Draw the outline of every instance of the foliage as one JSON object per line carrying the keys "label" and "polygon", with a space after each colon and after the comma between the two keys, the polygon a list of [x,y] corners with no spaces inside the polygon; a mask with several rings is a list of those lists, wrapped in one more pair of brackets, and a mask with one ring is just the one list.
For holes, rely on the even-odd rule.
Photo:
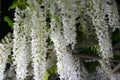
{"label": "foliage", "polygon": [[[12,5],[10,7],[9,5],[8,11],[12,11],[13,10],[17,7],[18,7],[22,10],[26,8],[27,4],[26,0],[14,0]],[[9,25],[11,28],[12,31],[13,29],[13,23],[14,23],[13,19],[8,16],[5,16],[4,19],[4,21],[8,23],[8,27]],[[12,14],[11,13],[11,15],[12,15]]]}
{"label": "foliage", "polygon": [[98,44],[94,45],[89,48],[91,52],[97,54],[95,53],[99,54],[100,50],[100,48]]}
{"label": "foliage", "polygon": [[57,72],[57,66],[51,68],[47,71],[51,74],[56,74]]}
{"label": "foliage", "polygon": [[11,28],[13,31],[13,22],[9,17],[5,16],[4,19],[4,21],[8,23],[8,24]]}
{"label": "foliage", "polygon": [[88,72],[92,73],[96,71],[96,67],[99,66],[99,63],[96,61],[92,62],[84,62],[84,64]]}
{"label": "foliage", "polygon": [[44,80],[48,80],[49,76],[50,76],[49,72],[45,72]]}
{"label": "foliage", "polygon": [[77,36],[76,40],[77,38],[77,41],[81,41],[87,38],[86,30],[85,27],[81,26],[83,27],[79,27],[79,22],[77,25],[76,23],[76,27],[77,31],[76,29]]}
{"label": "foliage", "polygon": [[21,9],[25,9],[27,5],[27,4],[26,0],[14,0],[13,4],[10,6],[8,10],[15,9],[17,7],[19,7]]}
{"label": "foliage", "polygon": [[40,5],[43,1],[44,0],[37,0]]}

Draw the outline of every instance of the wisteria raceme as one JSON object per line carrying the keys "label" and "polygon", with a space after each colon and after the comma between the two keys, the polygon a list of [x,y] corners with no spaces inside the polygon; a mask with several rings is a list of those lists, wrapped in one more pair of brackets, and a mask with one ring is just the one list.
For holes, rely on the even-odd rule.
{"label": "wisteria raceme", "polygon": [[13,59],[16,60],[12,63],[16,66],[16,74],[17,80],[24,80],[26,78],[27,74],[27,66],[30,58],[29,53],[30,55],[30,49],[28,41],[29,43],[29,40],[27,38],[29,37],[25,34],[28,33],[29,28],[27,28],[28,30],[26,31],[26,25],[25,27],[26,23],[26,21],[27,20],[23,19],[23,15],[25,15],[26,10],[21,10],[18,8],[16,8],[15,17],[14,29],[13,36],[14,36],[13,43]]}
{"label": "wisteria raceme", "polygon": [[[72,43],[68,41],[67,42],[65,36],[69,35],[67,38],[69,37],[72,32],[74,36],[74,37],[71,37],[72,42],[75,43],[74,40],[75,36],[74,34],[74,30],[72,30],[74,29],[70,30],[71,32],[67,34],[62,31],[62,27],[63,28],[61,24],[61,17],[57,16],[60,15],[59,11],[57,11],[58,9],[57,5],[53,2],[52,3],[53,5],[51,6],[51,10],[50,10],[52,15],[51,26],[51,38],[54,44],[57,55],[57,59],[58,63],[57,61],[58,74],[60,75],[60,79],[63,80],[84,80],[88,77],[86,77],[86,73],[85,75],[84,72],[85,70],[81,68],[80,69],[80,65],[82,67],[80,64],[80,61],[78,57],[73,56],[71,49],[70,51],[70,46],[67,45]],[[59,22],[60,20],[59,24],[56,20],[56,16],[58,19]],[[68,28],[66,31],[69,31]],[[56,7],[53,7],[54,6]]]}
{"label": "wisteria raceme", "polygon": [[110,26],[106,23],[104,13],[104,6],[103,8],[104,5],[102,1],[98,0],[92,0],[93,7],[92,5],[92,7],[90,17],[91,15],[93,23],[96,33],[99,43],[101,55],[100,56],[104,59],[100,61],[101,67],[104,67],[102,68],[105,72],[105,74],[108,74],[111,70],[109,59],[113,57],[112,48],[110,36],[108,31],[109,27]]}
{"label": "wisteria raceme", "polygon": [[5,44],[0,44],[0,54],[1,52],[0,57],[0,70],[1,68],[0,73],[0,80],[3,80],[4,76],[4,71],[6,66],[8,55],[10,55],[9,47],[6,47],[9,45]]}
{"label": "wisteria raceme", "polygon": [[110,80],[119,80],[120,78],[120,74],[118,73],[114,74],[113,75],[112,73],[111,78]]}
{"label": "wisteria raceme", "polygon": [[108,60],[99,60],[100,66],[101,64],[101,69],[103,70],[102,73],[104,75],[106,75],[110,73],[111,71],[110,61]]}
{"label": "wisteria raceme", "polygon": [[[101,69],[103,69],[103,71],[101,71],[101,76],[102,74],[101,78],[102,80],[106,80],[106,76],[110,79],[108,80],[119,80],[120,76],[120,74],[118,73],[112,74],[110,73],[114,70],[111,70],[110,63],[111,62],[107,61],[103,60],[104,61],[101,60],[99,61],[101,65]],[[106,69],[106,67],[107,67],[107,68]],[[105,70],[107,71],[104,71]],[[100,71],[99,70],[99,72],[100,72]],[[106,73],[107,73],[108,74],[106,74]]]}
{"label": "wisteria raceme", "polygon": [[100,69],[102,68],[98,66],[96,67],[96,71],[92,73],[89,73],[89,80],[100,80],[104,75],[102,71],[104,71]]}
{"label": "wisteria raceme", "polygon": [[[119,23],[120,18],[119,18],[119,14],[118,14],[118,7],[117,7],[117,2],[115,0],[101,0],[100,3],[98,7],[100,9],[102,10],[102,14],[101,15],[104,20],[109,27],[113,29],[113,32],[116,28],[120,28],[119,26],[120,25]],[[98,6],[97,5],[89,10],[95,9]],[[96,4],[96,1],[94,0],[92,1],[94,5]],[[92,5],[91,2],[89,3],[89,1],[88,1],[88,4],[91,4]],[[92,13],[96,14],[96,13],[94,13],[94,11]],[[97,13],[97,14],[99,14]],[[90,6],[89,6],[90,7]]]}
{"label": "wisteria raceme", "polygon": [[[93,15],[91,10],[91,15],[93,23],[93,24],[95,27],[96,32],[98,39],[100,47],[100,51],[102,52],[101,57],[102,55],[103,59],[108,59],[113,57],[112,48],[111,42],[108,30],[109,26],[107,24],[104,20],[104,15],[103,11],[102,2],[98,0],[93,0],[93,5],[94,13]],[[99,7],[101,4],[101,10]],[[103,34],[104,32],[104,36]]]}
{"label": "wisteria raceme", "polygon": [[[51,70],[49,70],[48,66],[51,67],[51,65],[56,67],[57,66],[57,73],[58,71],[57,79],[59,74],[59,76],[60,80],[101,80],[105,77],[109,78],[111,80],[119,80],[120,78],[120,74],[116,73],[109,74],[114,70],[110,69],[115,66],[114,61],[111,65],[111,63],[113,57],[113,51],[111,39],[111,29],[115,30],[116,28],[120,28],[119,21],[119,16],[120,14],[118,14],[119,11],[115,0],[24,0],[27,2],[25,6],[25,9],[20,9],[22,5],[21,6],[21,2],[19,6],[15,8],[14,28],[13,33],[13,39],[9,35],[0,41],[0,80],[4,80],[4,76],[8,75],[12,73],[16,76],[14,79],[17,78],[16,80],[31,80],[31,79],[38,80],[46,80],[46,74],[45,74],[48,70],[48,74],[50,71],[50,75],[47,75],[50,79],[52,75],[53,77]],[[92,57],[87,55],[88,61],[84,55],[84,51],[88,53],[90,48],[86,47],[85,48],[81,47],[83,35],[84,36],[88,38],[89,34],[96,36],[98,40],[98,44],[96,40],[95,46],[99,44],[99,47],[95,47],[95,51],[98,48],[99,57],[94,54],[96,59],[88,60]],[[87,66],[86,67],[86,62],[90,62],[91,64],[91,61],[95,61],[99,62],[100,66],[96,68],[96,71],[92,73],[87,70],[88,67],[91,69],[91,67]],[[52,46],[51,51],[52,49],[56,51],[55,54],[56,54],[55,61],[53,64],[47,64],[47,60],[48,60],[52,63],[53,57],[54,56],[48,55],[45,54],[48,53],[52,54],[53,53],[46,48],[52,45],[54,45],[54,49],[53,48]],[[9,55],[13,57],[13,63],[12,61],[14,67],[10,67],[9,71],[5,70],[9,65],[6,66],[7,60]],[[77,56],[79,52],[83,52],[83,54],[81,53],[79,54],[83,55],[83,59],[81,56]],[[88,32],[93,30],[90,28],[92,28],[96,31],[91,33]],[[75,50],[77,45],[78,46],[79,51]],[[52,57],[51,60],[49,60],[48,57]],[[88,43],[83,43],[83,47],[86,44]],[[94,67],[99,64],[95,63]],[[56,56],[57,58],[57,63],[56,65]],[[96,35],[92,34],[96,32]],[[85,41],[89,43],[89,40]],[[76,51],[76,54],[74,54],[74,51]],[[14,68],[16,72],[15,74],[14,72]],[[30,72],[31,76],[30,76],[28,76]],[[79,48],[79,44],[80,42],[80,46]],[[30,79],[28,79],[28,77],[30,77]],[[92,51],[91,49],[90,52]],[[56,72],[55,75],[57,74]],[[93,45],[94,46],[94,42]]]}
{"label": "wisteria raceme", "polygon": [[80,67],[79,69],[80,64],[79,59],[73,57],[73,55],[69,52],[71,51],[67,50],[65,39],[63,37],[60,33],[59,29],[56,30],[56,31],[51,34],[51,39],[53,40],[57,54],[56,53],[57,57],[57,59],[58,63],[57,61],[58,74],[60,75],[60,79],[63,80],[61,79],[70,80],[83,80],[85,79],[81,77],[82,72],[81,74],[80,71]]}
{"label": "wisteria raceme", "polygon": [[[2,39],[2,43],[0,43],[0,80],[3,80],[5,75],[4,76],[4,72],[5,70],[8,57],[8,55],[10,55],[11,54],[12,44],[11,40],[7,37],[5,37],[3,41]],[[8,33],[8,35],[9,35],[9,34]]]}
{"label": "wisteria raceme", "polygon": [[44,78],[46,70],[46,55],[47,47],[46,49],[47,44],[46,42],[48,34],[46,31],[46,21],[45,23],[46,18],[45,14],[44,9],[40,8],[40,6],[44,6],[44,4],[40,4],[35,0],[29,0],[27,1],[29,5],[33,5],[34,6],[30,7],[31,19],[31,24],[32,22],[31,29],[31,40],[32,38],[31,44],[31,48],[32,54],[31,52],[32,57],[30,58],[32,58],[34,73],[33,71],[34,77],[34,79],[37,80],[44,80]]}
{"label": "wisteria raceme", "polygon": [[117,5],[115,0],[103,0],[103,4],[102,2],[104,9],[105,7],[104,11],[104,15],[105,13],[106,20],[109,20],[107,21],[109,26],[113,28],[113,32],[116,28],[120,28],[119,26],[120,26],[119,22],[120,18],[119,17]]}
{"label": "wisteria raceme", "polygon": [[64,0],[66,1],[58,0],[60,1],[56,0],[56,2],[58,6],[61,10],[60,14],[63,25],[63,33],[65,38],[67,42],[67,44],[71,44],[73,49],[74,47],[74,46],[76,43],[76,31],[75,33],[76,29],[76,25],[75,27],[76,23],[75,21],[77,20],[75,20],[77,17],[77,12],[76,8],[77,10],[76,5],[76,0]]}

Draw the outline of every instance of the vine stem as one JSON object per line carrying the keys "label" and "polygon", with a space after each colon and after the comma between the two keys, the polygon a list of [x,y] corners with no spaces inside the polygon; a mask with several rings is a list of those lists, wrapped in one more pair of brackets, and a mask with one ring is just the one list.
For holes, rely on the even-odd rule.
{"label": "vine stem", "polygon": [[110,73],[104,76],[101,80],[107,80],[108,76],[109,76],[116,72],[120,67],[120,62]]}
{"label": "vine stem", "polygon": [[[78,57],[82,60],[93,60],[97,61],[102,59],[102,58],[94,54],[90,54],[89,56],[89,54],[85,54],[79,53],[73,51],[73,55],[80,56]],[[55,54],[56,54],[56,50],[54,48],[52,49],[48,49],[48,53]],[[111,62],[115,62],[119,63],[120,61],[120,59],[110,59]]]}

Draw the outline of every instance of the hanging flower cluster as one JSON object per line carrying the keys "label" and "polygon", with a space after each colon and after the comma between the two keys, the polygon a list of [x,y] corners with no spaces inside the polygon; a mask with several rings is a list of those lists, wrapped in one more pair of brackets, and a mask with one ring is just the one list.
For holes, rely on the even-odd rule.
{"label": "hanging flower cluster", "polygon": [[27,67],[29,60],[30,62],[30,57],[32,58],[34,73],[34,79],[37,80],[43,80],[46,70],[46,65],[45,67],[46,59],[46,50],[47,52],[46,43],[47,35],[48,35],[46,31],[46,17],[43,8],[39,8],[42,6],[44,6],[44,4],[42,4],[40,5],[36,0],[30,1],[32,0],[27,0],[28,5],[25,10],[21,10],[18,8],[16,8],[15,18],[14,29],[14,41],[13,50],[14,54],[13,56],[15,60],[14,63],[15,66],[16,64],[16,68],[17,78],[18,80],[22,80],[26,78],[27,74]]}
{"label": "hanging flower cluster", "polygon": [[108,59],[113,57],[112,48],[111,41],[108,30],[109,26],[107,24],[104,19],[105,19],[104,12],[102,11],[104,11],[102,3],[102,1],[97,0],[93,0],[92,3],[93,5],[91,11],[91,15],[93,23],[93,24],[95,28],[99,43],[100,47],[100,51],[102,52],[101,57],[102,55],[103,59]]}
{"label": "hanging flower cluster", "polygon": [[[13,53],[13,58],[15,61],[14,60],[14,64],[16,67],[16,74],[17,80],[22,80],[26,78],[27,74],[26,75],[27,71],[27,67],[30,57],[30,48],[29,41],[30,41],[27,34],[25,33],[29,33],[29,29],[26,25],[26,19],[24,18],[25,14],[25,11],[27,10],[21,10],[18,8],[16,8],[15,17],[14,30],[13,37],[14,35],[13,44],[13,51],[14,55]],[[28,21],[27,23],[29,23]]]}
{"label": "hanging flower cluster", "polygon": [[[70,5],[67,5],[69,1],[65,0],[68,2],[63,2],[60,0],[61,1],[56,1],[56,3],[52,2],[53,6],[51,6],[51,10],[50,10],[52,15],[51,26],[51,38],[55,46],[55,47],[57,58],[58,63],[57,61],[58,74],[60,75],[60,79],[63,80],[63,79],[66,80],[85,80],[87,78],[85,73],[85,71],[86,70],[81,69],[82,65],[80,65],[80,61],[78,57],[77,56],[73,56],[72,53],[71,48],[70,50],[71,45],[76,43],[76,35],[75,30],[76,32],[75,22],[76,14],[74,12],[75,3],[74,1],[70,1],[71,4],[72,2],[74,7],[72,7],[71,9]],[[59,9],[61,9],[61,12],[59,12]],[[70,9],[67,8],[69,8],[70,6]],[[67,14],[68,12],[68,16]],[[56,19],[57,17],[57,21]],[[81,71],[83,70],[83,72]],[[63,16],[60,16],[61,15]],[[57,22],[58,21],[60,22]]]}
{"label": "hanging flower cluster", "polygon": [[104,9],[105,7],[104,11],[107,22],[108,25],[112,28],[113,28],[114,31],[116,28],[120,28],[119,25],[120,27],[119,20],[120,19],[119,16],[118,11],[116,3],[116,1],[112,0],[105,0],[102,2]]}
{"label": "hanging flower cluster", "polygon": [[60,29],[59,28],[55,28],[55,31],[52,31],[51,35],[51,39],[53,40],[57,54],[56,53],[57,57],[57,59],[58,63],[57,61],[58,74],[60,74],[60,79],[63,80],[61,79],[70,80],[79,80],[77,79],[85,80],[79,75],[81,75],[80,70],[80,64],[79,59],[73,57],[73,56],[70,50],[67,50],[66,44],[67,44],[62,34],[61,33]]}
{"label": "hanging flower cluster", "polygon": [[[104,19],[103,6],[101,2],[102,1],[96,0],[92,0],[91,15],[93,23],[93,24],[95,28],[99,43],[100,48],[100,52],[102,52],[101,56],[102,56],[103,59],[105,59],[109,60],[109,58],[111,58],[113,54],[112,53],[112,48],[110,39],[108,31],[108,26],[105,22]],[[108,72],[110,72],[106,70],[110,70],[110,68],[107,68],[111,66],[107,65],[106,61],[104,60],[101,62],[103,69]],[[107,62],[109,62],[108,60]]]}
{"label": "hanging flower cluster", "polygon": [[56,0],[57,3],[59,8],[60,8],[61,12],[60,11],[61,17],[61,18],[63,25],[63,33],[66,40],[67,44],[73,44],[72,46],[74,47],[74,45],[76,42],[76,31],[75,33],[76,29],[76,24],[77,12],[76,8],[77,10],[75,2],[77,1],[75,0],[64,0],[66,1],[58,0],[60,1]]}
{"label": "hanging flower cluster", "polygon": [[[110,8],[110,5],[106,3],[108,2],[106,1],[110,2],[108,1],[112,1],[110,0],[101,1],[99,0],[92,0],[92,2],[90,8],[90,15],[92,19],[93,23],[96,33],[99,43],[100,49],[101,54],[99,55],[104,59],[99,61],[102,67],[102,69],[106,72],[103,74],[108,74],[111,70],[109,59],[113,57],[112,46],[110,36],[109,29],[110,27],[117,28],[113,26],[118,26],[118,17],[117,19],[115,15],[117,14],[116,10],[115,13],[111,12],[113,8]],[[113,6],[115,8],[117,7]],[[115,3],[113,3],[114,4],[115,6]],[[114,21],[116,22],[111,22]]]}
{"label": "hanging flower cluster", "polygon": [[[25,9],[21,9],[17,7],[16,6],[15,12],[13,38],[13,43],[7,38],[0,43],[0,55],[0,80],[3,80],[4,76],[5,64],[6,66],[8,56],[11,52],[11,48],[13,48],[13,65],[15,66],[16,76],[17,80],[25,80],[28,75],[28,65],[31,60],[32,62],[32,66],[33,70],[34,80],[44,80],[46,69],[46,61],[47,45],[48,47],[47,40],[49,35],[50,37],[53,42],[56,52],[57,60],[57,66],[59,77],[62,80],[87,80],[90,75],[90,79],[94,79],[102,77],[106,74],[108,74],[111,70],[110,60],[113,56],[112,47],[111,41],[109,33],[109,28],[113,28],[114,29],[119,28],[119,21],[118,23],[119,18],[116,5],[116,2],[112,2],[112,0],[26,0],[27,4]],[[79,57],[79,56],[74,55],[72,51],[74,49],[75,45],[77,42],[76,38],[77,34],[77,29],[76,27],[81,27],[88,28],[88,25],[86,20],[86,16],[90,18],[91,22],[91,26],[94,26],[95,32],[97,36],[100,48],[100,53],[102,53],[98,56],[102,57],[102,60],[99,60],[100,65],[101,63],[101,68],[97,68],[97,72],[94,74],[97,76],[92,76],[88,73]],[[118,76],[112,75],[112,77],[108,77],[112,80],[112,79],[116,79],[116,80],[120,77]],[[46,14],[49,14],[50,21],[48,22],[47,22],[48,15]],[[50,32],[48,28],[48,23],[51,23],[49,24]],[[78,21],[79,25],[77,26],[76,26]],[[76,19],[79,18],[79,20]],[[101,71],[99,70],[102,69]]]}
{"label": "hanging flower cluster", "polygon": [[46,27],[46,22],[45,9],[43,8],[41,8],[41,6],[45,7],[45,5],[44,4],[40,4],[35,0],[28,0],[28,4],[32,5],[32,7],[31,7],[30,7],[31,19],[32,26],[31,29],[31,39],[32,39],[31,43],[31,47],[32,53],[31,52],[33,62],[34,74],[34,79],[37,80],[44,80],[44,78],[46,70],[46,54],[47,48],[46,48],[47,46],[46,41],[48,37],[48,32],[46,32],[47,28]]}
{"label": "hanging flower cluster", "polygon": [[3,80],[4,78],[4,70],[5,70],[8,57],[8,55],[12,54],[11,53],[12,45],[11,38],[8,38],[12,36],[10,36],[11,34],[10,33],[8,34],[7,35],[3,40],[2,38],[2,43],[0,43],[0,80]]}

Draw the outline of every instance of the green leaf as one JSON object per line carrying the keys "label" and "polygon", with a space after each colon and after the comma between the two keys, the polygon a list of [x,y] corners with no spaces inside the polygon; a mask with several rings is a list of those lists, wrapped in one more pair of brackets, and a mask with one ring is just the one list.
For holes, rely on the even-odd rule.
{"label": "green leaf", "polygon": [[48,72],[46,72],[44,78],[44,80],[48,80],[48,79],[50,75]]}
{"label": "green leaf", "polygon": [[53,43],[50,37],[48,37],[47,41],[48,45],[54,44]]}
{"label": "green leaf", "polygon": [[90,51],[96,53],[99,51],[99,45],[97,44],[95,45],[94,45],[90,47]]}
{"label": "green leaf", "polygon": [[52,74],[56,74],[57,72],[57,66],[54,67],[49,69],[49,73]]}
{"label": "green leaf", "polygon": [[27,4],[28,3],[24,0],[16,0],[18,1],[14,1],[12,5],[8,8],[9,11],[16,8],[17,7],[18,7],[23,10],[24,9],[26,8]]}
{"label": "green leaf", "polygon": [[96,62],[84,62],[84,64],[88,72],[92,72],[96,71],[96,67],[99,66],[99,62],[95,61]]}
{"label": "green leaf", "polygon": [[39,4],[42,4],[43,0],[37,0]]}
{"label": "green leaf", "polygon": [[77,35],[77,39],[76,37],[77,41],[81,41],[87,38],[86,32],[85,31],[83,27],[83,29],[79,28],[78,27],[76,31]]}
{"label": "green leaf", "polygon": [[55,20],[57,24],[60,24],[60,19],[57,17],[55,17]]}
{"label": "green leaf", "polygon": [[18,2],[13,2],[13,3],[8,9],[9,11],[16,8],[18,6]]}
{"label": "green leaf", "polygon": [[8,23],[8,24],[11,28],[13,31],[13,22],[9,17],[5,16],[4,19],[4,21]]}

